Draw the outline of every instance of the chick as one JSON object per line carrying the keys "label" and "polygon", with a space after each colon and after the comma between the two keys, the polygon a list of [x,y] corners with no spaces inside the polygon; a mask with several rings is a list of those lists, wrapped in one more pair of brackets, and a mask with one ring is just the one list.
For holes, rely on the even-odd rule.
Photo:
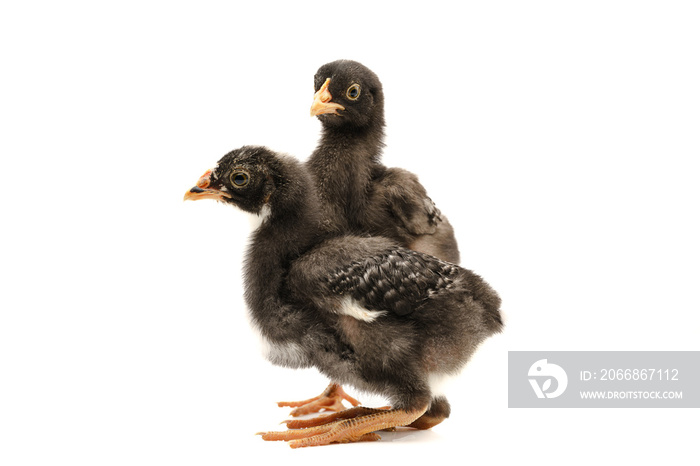
{"label": "chick", "polygon": [[[349,60],[337,60],[320,67],[314,78],[315,95],[310,113],[321,121],[323,129],[320,141],[306,164],[315,177],[320,197],[323,215],[321,228],[333,234],[353,233],[387,237],[395,240],[402,246],[432,255],[455,264],[459,264],[460,254],[452,226],[436,207],[415,174],[400,168],[387,168],[380,162],[385,128],[383,87],[376,74],[360,63]],[[345,393],[340,385],[332,382],[321,395],[308,400],[277,403],[281,407],[293,407],[292,416],[317,412],[322,410],[335,411],[343,408],[342,401],[347,399],[354,407],[360,403]]]}
{"label": "chick", "polygon": [[392,402],[389,409],[358,407],[307,421],[288,421],[288,431],[262,433],[264,440],[287,440],[292,448],[379,439],[376,431],[401,426],[427,429],[441,422],[450,414],[449,402],[435,390],[435,381],[458,374],[483,339],[501,330],[500,299],[494,290],[479,276],[454,264],[403,247],[392,239],[351,235],[331,236],[322,233],[318,226],[323,216],[313,179],[303,165],[292,158],[277,154],[263,147],[246,146],[228,153],[186,193],[185,200],[214,199],[234,206],[258,218],[259,226],[253,233],[245,256],[244,271],[245,297],[254,328],[261,333],[268,360],[275,364],[291,368],[314,367],[333,381],[385,396]]}

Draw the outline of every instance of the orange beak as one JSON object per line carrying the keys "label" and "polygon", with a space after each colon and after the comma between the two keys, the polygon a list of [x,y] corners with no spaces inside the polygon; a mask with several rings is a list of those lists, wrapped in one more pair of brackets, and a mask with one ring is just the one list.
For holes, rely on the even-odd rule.
{"label": "orange beak", "polygon": [[314,94],[314,98],[310,112],[311,116],[315,116],[328,113],[338,115],[338,110],[344,110],[345,108],[341,105],[331,101],[332,95],[328,89],[331,79],[328,77],[319,90]]}
{"label": "orange beak", "polygon": [[204,175],[201,176],[196,185],[196,186],[187,191],[183,200],[191,200],[212,199],[220,201],[225,197],[230,199],[231,195],[219,189],[209,188],[211,181],[211,177],[213,170],[211,169],[206,171]]}

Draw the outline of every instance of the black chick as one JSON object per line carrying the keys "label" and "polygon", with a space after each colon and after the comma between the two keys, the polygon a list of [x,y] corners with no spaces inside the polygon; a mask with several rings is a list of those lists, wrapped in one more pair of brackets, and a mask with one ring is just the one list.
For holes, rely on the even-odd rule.
{"label": "black chick", "polygon": [[388,237],[405,247],[432,255],[455,264],[459,263],[460,257],[452,226],[436,207],[415,175],[403,169],[385,167],[380,161],[384,135],[384,98],[382,85],[376,74],[358,62],[347,60],[339,60],[321,66],[314,77],[315,93],[311,111],[321,121],[323,128],[320,141],[307,163],[317,182],[322,203],[324,228],[333,233],[357,233]]}
{"label": "black chick", "polygon": [[[432,255],[455,264],[459,263],[460,255],[452,226],[436,207],[415,174],[399,168],[387,168],[380,161],[384,135],[384,98],[382,85],[376,74],[358,62],[346,60],[340,60],[323,65],[314,76],[315,96],[310,112],[322,122],[323,130],[319,144],[308,160],[307,165],[315,177],[323,209],[322,229],[333,234],[367,234],[392,238],[405,247]],[[356,406],[359,402],[345,393],[340,385],[332,382],[321,395],[307,400],[292,402],[279,402],[279,406],[295,407],[290,415],[295,416],[326,410],[335,411],[343,408],[342,399]]]}
{"label": "black chick", "polygon": [[289,440],[292,447],[377,439],[376,431],[398,426],[430,428],[446,418],[450,411],[448,401],[434,390],[433,383],[445,376],[458,374],[480,342],[501,329],[500,299],[488,284],[472,272],[425,254],[401,247],[396,241],[379,237],[341,236],[329,238],[319,234],[318,224],[322,215],[313,180],[304,166],[292,158],[276,154],[265,148],[247,146],[228,153],[185,195],[185,199],[215,199],[235,206],[261,219],[260,226],[253,232],[244,262],[245,296],[254,326],[266,341],[268,359],[275,364],[293,368],[314,367],[334,381],[386,396],[391,400],[391,409],[356,408],[305,421],[288,421],[289,431],[263,433],[264,440]]}

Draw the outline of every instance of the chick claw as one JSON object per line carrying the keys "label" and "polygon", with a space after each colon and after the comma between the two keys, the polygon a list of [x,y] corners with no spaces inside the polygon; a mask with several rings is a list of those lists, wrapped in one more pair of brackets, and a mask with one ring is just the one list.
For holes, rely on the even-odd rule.
{"label": "chick claw", "polygon": [[307,400],[292,402],[278,402],[278,407],[289,407],[296,408],[291,411],[290,416],[294,417],[307,414],[319,412],[323,410],[327,411],[338,412],[346,409],[342,402],[344,400],[348,401],[353,406],[361,405],[359,401],[346,394],[342,387],[337,384],[331,383],[320,395]]}

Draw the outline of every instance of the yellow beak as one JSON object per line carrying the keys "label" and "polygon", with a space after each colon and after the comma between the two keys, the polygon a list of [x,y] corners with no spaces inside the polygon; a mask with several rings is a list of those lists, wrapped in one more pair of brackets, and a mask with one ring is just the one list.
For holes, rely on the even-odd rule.
{"label": "yellow beak", "polygon": [[344,110],[345,108],[341,105],[331,101],[332,96],[328,88],[332,79],[328,78],[321,87],[314,95],[314,99],[311,107],[310,114],[312,116],[316,116],[322,114],[334,114],[338,115],[338,110]]}

